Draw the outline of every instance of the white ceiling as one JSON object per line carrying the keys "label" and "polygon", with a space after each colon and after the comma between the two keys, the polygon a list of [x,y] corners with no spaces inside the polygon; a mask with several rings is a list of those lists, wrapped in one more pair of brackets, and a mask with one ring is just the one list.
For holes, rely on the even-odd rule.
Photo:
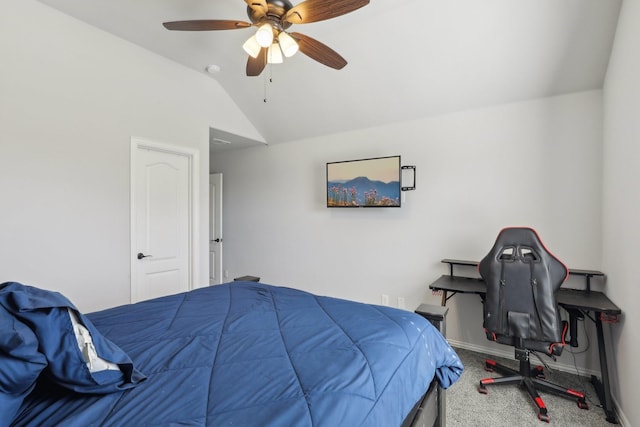
{"label": "white ceiling", "polygon": [[[167,21],[194,19],[227,19],[248,21],[245,1],[238,0],[38,0],[76,18],[205,74],[208,64],[218,64],[220,72],[210,77],[217,79],[269,144],[284,142],[463,110],[579,91],[602,88],[614,36],[621,0],[374,0],[362,9],[327,21],[292,26],[289,30],[304,33],[331,47],[348,61],[348,66],[338,71],[327,67],[300,53],[281,64],[269,67],[258,77],[245,76],[246,55],[241,46],[255,29],[201,32],[168,31],[161,24]],[[223,129],[212,131],[226,141],[234,138]]]}

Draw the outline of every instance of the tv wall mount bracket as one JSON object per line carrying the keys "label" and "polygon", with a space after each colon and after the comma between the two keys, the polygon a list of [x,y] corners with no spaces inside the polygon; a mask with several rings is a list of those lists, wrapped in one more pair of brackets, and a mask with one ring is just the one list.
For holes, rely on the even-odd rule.
{"label": "tv wall mount bracket", "polygon": [[[402,172],[401,181],[401,191],[408,191],[415,190],[416,186],[416,166],[401,166],[401,174]],[[405,170],[407,172],[405,175]],[[405,181],[405,176],[407,178]],[[406,183],[408,185],[403,185]]]}

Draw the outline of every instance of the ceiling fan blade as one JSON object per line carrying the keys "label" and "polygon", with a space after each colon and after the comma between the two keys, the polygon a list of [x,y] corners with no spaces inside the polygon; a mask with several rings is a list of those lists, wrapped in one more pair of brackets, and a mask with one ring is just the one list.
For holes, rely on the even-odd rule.
{"label": "ceiling fan blade", "polygon": [[338,70],[347,65],[347,61],[340,55],[332,49],[320,42],[312,38],[299,33],[289,33],[298,42],[299,50],[306,55],[315,60],[327,66]]}
{"label": "ceiling fan blade", "polygon": [[267,48],[261,48],[261,49],[256,59],[249,55],[246,67],[246,72],[247,76],[259,76],[264,69],[267,63]]}
{"label": "ceiling fan blade", "polygon": [[253,26],[249,22],[229,20],[189,20],[187,21],[176,21],[163,23],[164,27],[170,30],[185,31],[199,31],[222,30],[228,30],[245,28]]}
{"label": "ceiling fan blade", "polygon": [[294,24],[310,23],[324,20],[340,16],[358,9],[369,4],[369,0],[306,0],[290,9],[281,20]]}
{"label": "ceiling fan blade", "polygon": [[261,17],[266,15],[268,11],[268,6],[266,0],[245,0],[245,2],[248,6],[248,7],[252,9],[253,13],[252,15],[257,18],[261,18]]}

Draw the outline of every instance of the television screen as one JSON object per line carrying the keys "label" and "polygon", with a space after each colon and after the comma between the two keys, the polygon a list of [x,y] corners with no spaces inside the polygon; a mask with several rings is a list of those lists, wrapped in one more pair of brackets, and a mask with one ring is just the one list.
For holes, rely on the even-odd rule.
{"label": "television screen", "polygon": [[326,167],[327,181],[327,207],[401,207],[401,165],[400,156],[385,157],[327,163]]}

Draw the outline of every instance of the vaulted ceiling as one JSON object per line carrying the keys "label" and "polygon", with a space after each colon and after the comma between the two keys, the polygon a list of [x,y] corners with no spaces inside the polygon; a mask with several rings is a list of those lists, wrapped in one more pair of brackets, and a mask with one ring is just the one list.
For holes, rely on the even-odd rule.
{"label": "vaulted ceiling", "polygon": [[[314,23],[294,25],[290,30],[302,33],[326,44],[344,57],[349,63],[342,71],[329,68],[300,53],[278,65],[268,66],[259,77],[246,77],[245,72],[247,57],[241,46],[255,29],[187,32],[168,31],[161,24],[167,21],[198,19],[224,19],[248,21],[246,3],[239,0],[38,0],[78,19],[207,75],[220,83],[269,144],[291,141],[446,113],[579,91],[602,88],[616,27],[621,0],[373,0],[365,7],[337,18]],[[210,63],[219,67],[219,72],[210,75],[205,70]],[[227,139],[235,137],[219,129],[220,135]]]}

